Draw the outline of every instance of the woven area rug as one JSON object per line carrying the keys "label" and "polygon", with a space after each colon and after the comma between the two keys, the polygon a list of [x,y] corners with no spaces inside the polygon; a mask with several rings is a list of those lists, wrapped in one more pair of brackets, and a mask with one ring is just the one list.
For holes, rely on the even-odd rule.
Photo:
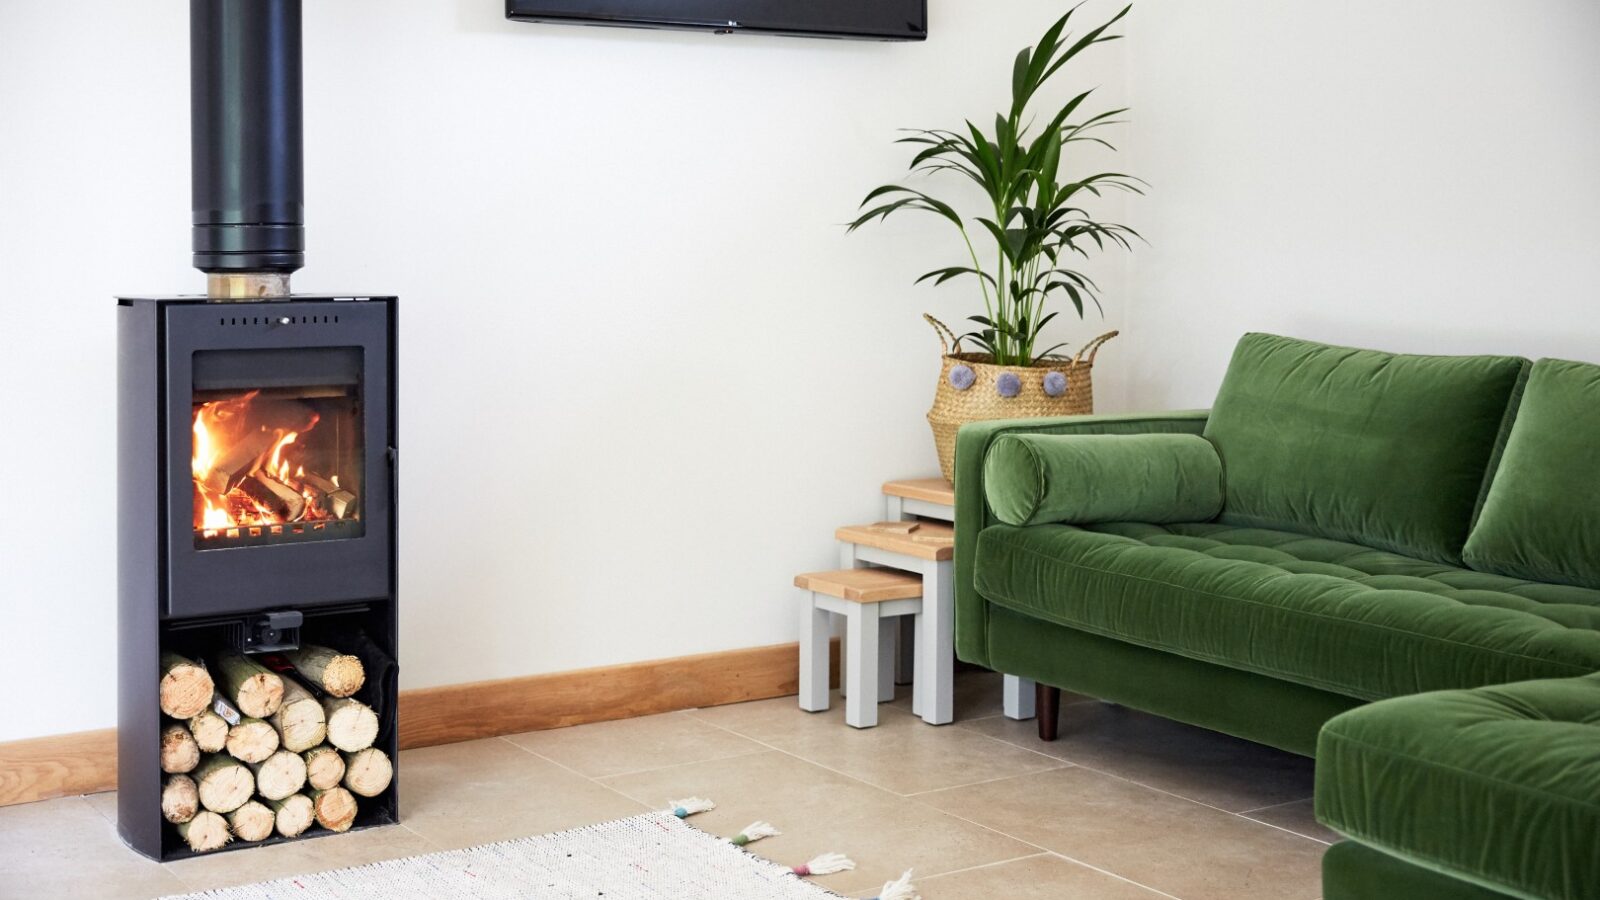
{"label": "woven area rug", "polygon": [[693,828],[671,812],[656,812],[552,834],[172,897],[166,900],[379,900],[494,900],[516,898],[605,898],[609,900],[813,900],[840,896],[800,879],[787,867],[753,856],[726,840]]}

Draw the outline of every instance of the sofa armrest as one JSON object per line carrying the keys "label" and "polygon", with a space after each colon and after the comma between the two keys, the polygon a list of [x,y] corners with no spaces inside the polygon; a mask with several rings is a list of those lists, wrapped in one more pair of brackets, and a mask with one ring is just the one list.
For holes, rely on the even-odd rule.
{"label": "sofa armrest", "polygon": [[1209,412],[1202,410],[1144,414],[1101,415],[985,421],[964,425],[958,433],[955,459],[956,525],[955,566],[956,597],[955,638],[958,658],[981,665],[988,665],[987,603],[976,590],[973,570],[979,532],[997,521],[987,503],[982,467],[990,445],[1001,436],[1012,434],[1064,435],[1201,434]]}

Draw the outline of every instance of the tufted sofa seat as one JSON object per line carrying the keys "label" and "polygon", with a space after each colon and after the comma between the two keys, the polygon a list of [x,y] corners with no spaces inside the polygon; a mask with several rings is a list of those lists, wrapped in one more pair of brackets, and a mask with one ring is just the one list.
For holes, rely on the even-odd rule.
{"label": "tufted sofa seat", "polygon": [[996,605],[1082,631],[1364,700],[1373,700],[1434,690],[1588,674],[1600,669],[1600,590],[1530,581],[1468,570],[1349,543],[1282,531],[1207,523],[1161,525],[1127,523],[1094,525],[989,526],[979,534],[975,569],[978,591]]}
{"label": "tufted sofa seat", "polygon": [[[1325,860],[1325,887],[1330,897],[1357,893],[1372,867],[1345,862],[1375,850],[1517,896],[1585,900],[1600,896],[1600,675],[1579,678],[1535,681],[1401,698],[1358,708],[1330,720],[1320,734],[1317,752],[1316,803],[1318,819],[1359,842],[1342,844]],[[1391,882],[1388,896],[1402,896]]]}

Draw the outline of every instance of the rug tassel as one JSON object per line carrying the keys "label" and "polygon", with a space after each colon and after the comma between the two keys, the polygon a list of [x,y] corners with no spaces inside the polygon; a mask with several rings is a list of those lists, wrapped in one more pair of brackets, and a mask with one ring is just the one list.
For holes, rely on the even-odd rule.
{"label": "rug tassel", "polygon": [[794,867],[792,871],[802,877],[815,875],[820,876],[855,869],[855,862],[841,853],[825,853],[800,866]]}
{"label": "rug tassel", "polygon": [[730,840],[734,845],[742,847],[764,838],[777,836],[782,833],[771,824],[763,821],[758,821],[748,826]]}
{"label": "rug tassel", "polygon": [[669,811],[678,818],[683,819],[695,814],[715,810],[715,803],[707,799],[696,797],[692,797],[681,800],[669,802]]}
{"label": "rug tassel", "polygon": [[885,884],[880,893],[874,900],[921,900],[921,896],[911,882],[912,870],[907,870],[899,879]]}

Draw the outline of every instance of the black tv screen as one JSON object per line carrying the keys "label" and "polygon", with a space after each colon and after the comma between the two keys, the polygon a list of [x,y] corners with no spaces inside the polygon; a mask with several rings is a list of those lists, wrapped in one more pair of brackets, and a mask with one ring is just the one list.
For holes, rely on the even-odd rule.
{"label": "black tv screen", "polygon": [[705,30],[722,33],[743,32],[888,40],[921,40],[926,38],[926,0],[506,0],[507,18],[523,21]]}

